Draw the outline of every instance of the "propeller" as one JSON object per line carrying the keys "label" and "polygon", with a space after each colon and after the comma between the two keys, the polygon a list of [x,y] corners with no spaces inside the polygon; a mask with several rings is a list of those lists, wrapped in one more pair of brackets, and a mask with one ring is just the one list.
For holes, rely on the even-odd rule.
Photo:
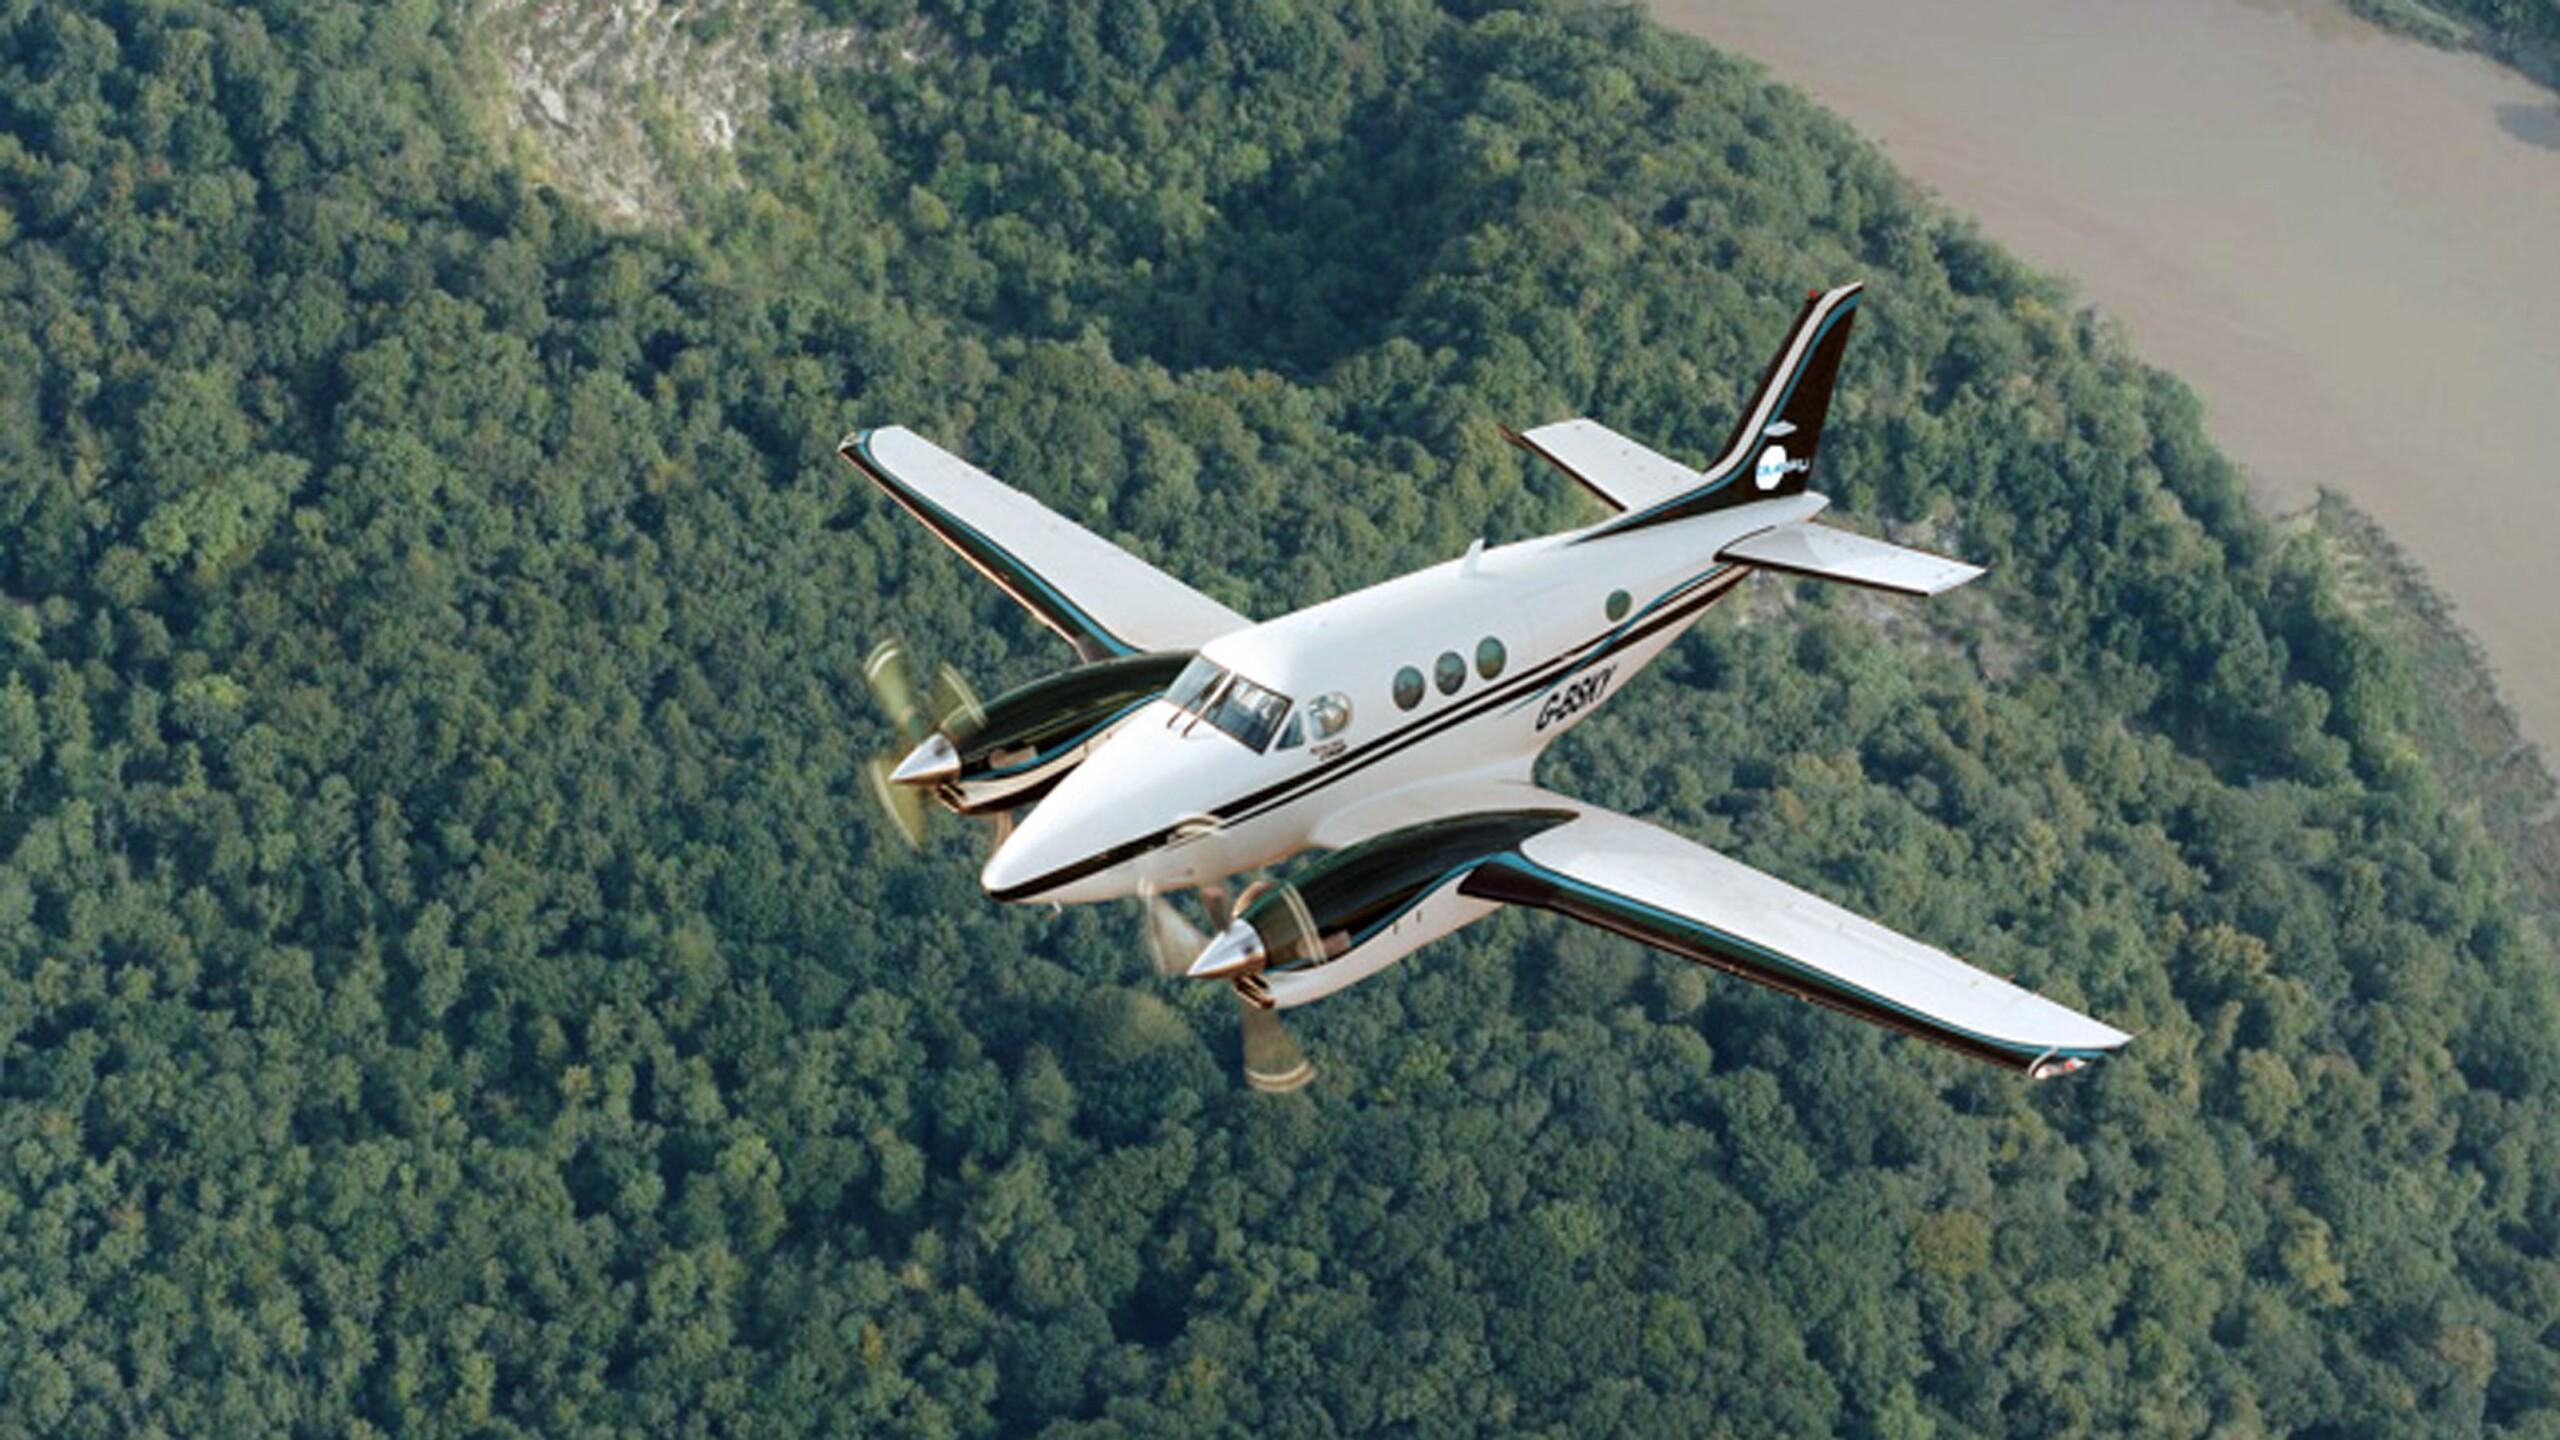
{"label": "propeller", "polygon": [[1244,1075],[1248,1086],[1266,1093],[1286,1093],[1300,1089],[1312,1082],[1318,1072],[1283,1025],[1276,1009],[1259,1006],[1239,993],[1242,1018],[1243,1060]]}
{"label": "propeller", "polygon": [[[864,680],[908,748],[902,755],[881,754],[871,757],[864,766],[874,796],[897,832],[912,846],[921,846],[930,812],[927,802],[932,788],[959,775],[961,749],[984,725],[984,709],[966,680],[948,662],[937,669],[930,712],[921,703],[904,643],[892,637],[874,648],[863,663]],[[995,842],[1000,845],[1012,827],[1009,814],[994,816]]]}
{"label": "propeller", "polygon": [[[1250,1087],[1268,1093],[1288,1093],[1310,1084],[1318,1073],[1282,1022],[1257,955],[1253,964],[1215,976],[1228,979],[1240,1006],[1244,1079]],[[1148,951],[1159,973],[1170,978],[1192,974],[1214,942],[1151,886],[1144,886],[1140,893]],[[1215,882],[1198,887],[1220,937],[1217,947],[1226,947],[1237,914],[1269,886],[1268,880],[1255,882],[1239,897],[1231,897],[1227,885]]]}
{"label": "propeller", "polygon": [[1151,885],[1142,883],[1139,894],[1145,938],[1150,957],[1158,974],[1169,978],[1182,976],[1193,959],[1208,943],[1202,932]]}

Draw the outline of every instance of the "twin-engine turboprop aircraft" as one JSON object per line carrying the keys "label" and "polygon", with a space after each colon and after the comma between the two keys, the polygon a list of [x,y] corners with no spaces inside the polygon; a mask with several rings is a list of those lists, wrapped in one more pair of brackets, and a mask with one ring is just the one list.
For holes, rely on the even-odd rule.
{"label": "twin-engine turboprop aircraft", "polygon": [[[1038,802],[984,864],[983,887],[997,901],[1064,904],[1141,897],[1160,958],[1190,977],[1229,984],[1246,1005],[1247,1077],[1262,1088],[1294,1088],[1313,1074],[1270,1013],[1327,996],[1507,904],[1551,911],[2041,1079],[2072,1072],[2130,1037],[1660,828],[1538,788],[1531,775],[1538,754],[1625,687],[1702,613],[1758,568],[1919,596],[1971,581],[1979,568],[1815,523],[1826,502],[1807,488],[1861,288],[1813,293],[1714,462],[1697,470],[1582,418],[1508,437],[1593,491],[1619,513],[1586,529],[1487,549],[1259,624],[1180,583],[902,427],[855,433],[841,451],[880,488],[1076,649],[1081,664],[979,706],[955,687],[928,731],[894,652],[875,657],[874,681],[917,743],[874,780],[911,827],[920,793],[959,813],[999,815]],[[1328,852],[1227,905],[1226,881],[1312,849]],[[1220,928],[1205,940],[1160,897],[1199,888]]]}

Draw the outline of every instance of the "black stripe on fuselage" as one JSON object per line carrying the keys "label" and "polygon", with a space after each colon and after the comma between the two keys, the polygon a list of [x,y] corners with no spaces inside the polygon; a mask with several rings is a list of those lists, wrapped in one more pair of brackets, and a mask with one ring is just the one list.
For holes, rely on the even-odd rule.
{"label": "black stripe on fuselage", "polygon": [[[1507,686],[1485,693],[1467,704],[1410,723],[1337,760],[1300,773],[1229,802],[1207,813],[1222,827],[1246,821],[1332,785],[1411,747],[1485,714],[1503,702],[1534,691],[1561,670],[1625,650],[1671,626],[1688,621],[1731,590],[1754,567],[1737,563],[1704,574],[1695,582],[1702,592],[1623,634],[1609,631],[1557,656]],[[1108,869],[1163,845],[1174,835],[1174,826],[1112,846],[1017,886],[987,892],[998,902],[1030,901],[1045,892]]]}

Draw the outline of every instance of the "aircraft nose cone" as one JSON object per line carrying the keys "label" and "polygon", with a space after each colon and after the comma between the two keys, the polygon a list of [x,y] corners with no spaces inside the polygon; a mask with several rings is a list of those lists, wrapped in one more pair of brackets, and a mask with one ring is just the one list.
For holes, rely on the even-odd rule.
{"label": "aircraft nose cone", "polygon": [[1032,889],[1074,861],[1085,838],[1071,817],[1056,808],[1058,797],[1054,795],[1029,814],[987,860],[981,872],[981,885],[992,899],[1009,902],[1049,898],[1033,893]]}
{"label": "aircraft nose cone", "polygon": [[1002,900],[1013,898],[1030,881],[1042,872],[1040,866],[1026,855],[1018,843],[1020,836],[1018,832],[994,851],[983,865],[980,878],[982,887],[991,898]]}
{"label": "aircraft nose cone", "polygon": [[1260,968],[1266,957],[1264,944],[1258,932],[1242,919],[1232,923],[1209,943],[1186,971],[1187,978],[1212,980],[1229,978]]}
{"label": "aircraft nose cone", "polygon": [[960,769],[960,758],[950,740],[937,731],[919,744],[895,767],[890,776],[892,783],[913,786],[932,785],[956,777]]}

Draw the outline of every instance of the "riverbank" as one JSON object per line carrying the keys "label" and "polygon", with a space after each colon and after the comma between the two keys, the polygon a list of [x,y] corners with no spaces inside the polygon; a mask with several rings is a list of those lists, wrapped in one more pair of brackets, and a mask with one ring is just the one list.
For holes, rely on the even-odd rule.
{"label": "riverbank", "polygon": [[2323,0],[2162,0],[2137,8],[2093,0],[1654,0],[1657,19],[1759,60],[1878,141],[1905,171],[2026,260],[2074,279],[2092,305],[2123,320],[2138,350],[2199,390],[2214,433],[2272,512],[2297,513],[2331,488],[2371,515],[2447,596],[2543,754],[2560,750],[2560,629],[2547,621],[2549,550],[2560,531],[2560,282],[2547,256],[2560,226],[2560,150],[2536,140],[2554,97],[2503,66],[2395,37]]}

